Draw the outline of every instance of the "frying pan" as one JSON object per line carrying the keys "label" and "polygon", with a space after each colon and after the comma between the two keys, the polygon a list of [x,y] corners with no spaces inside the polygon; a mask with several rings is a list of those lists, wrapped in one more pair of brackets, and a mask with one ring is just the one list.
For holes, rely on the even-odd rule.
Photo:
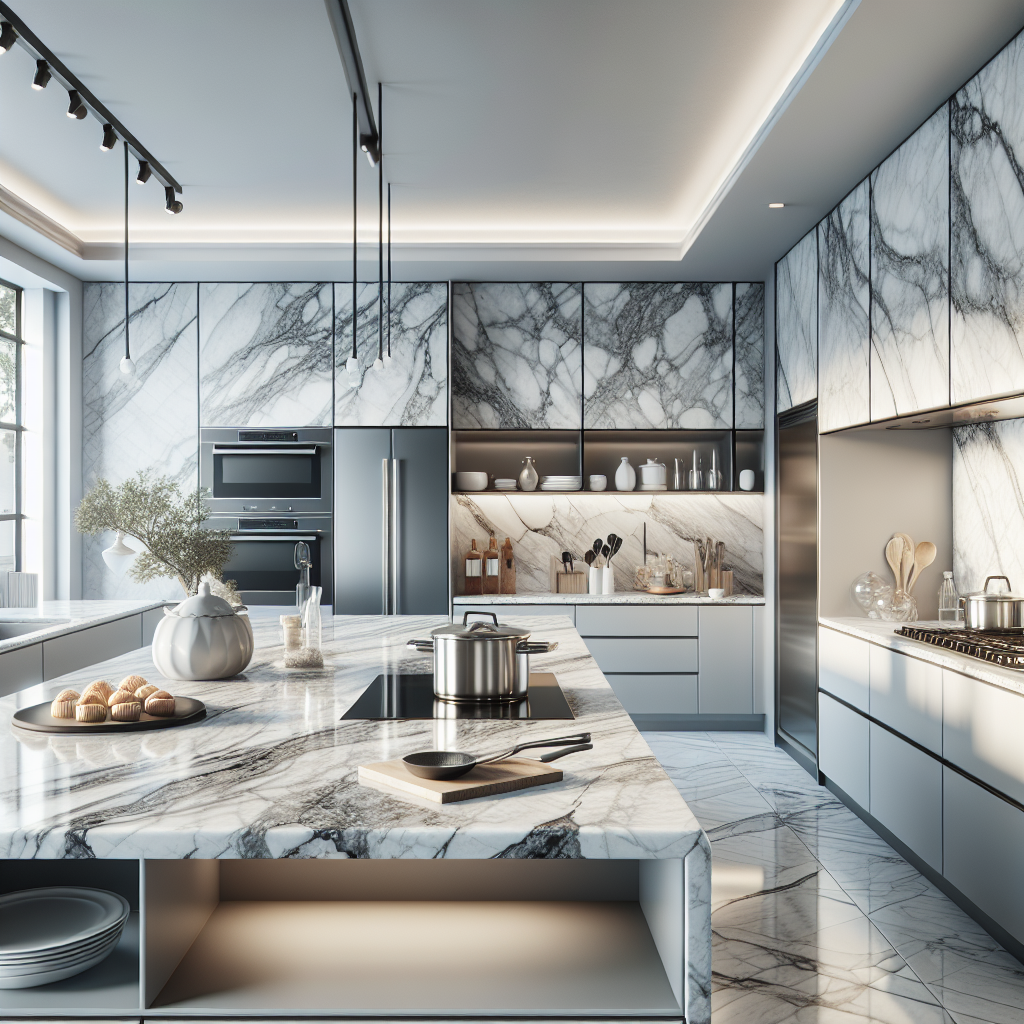
{"label": "frying pan", "polygon": [[577,735],[522,743],[498,754],[484,757],[453,751],[426,751],[409,754],[402,759],[403,766],[411,773],[419,777],[434,780],[445,780],[460,777],[479,765],[497,762],[508,758],[525,749],[550,746],[569,747],[543,755],[539,760],[546,763],[570,753],[592,749],[591,733],[582,733]]}

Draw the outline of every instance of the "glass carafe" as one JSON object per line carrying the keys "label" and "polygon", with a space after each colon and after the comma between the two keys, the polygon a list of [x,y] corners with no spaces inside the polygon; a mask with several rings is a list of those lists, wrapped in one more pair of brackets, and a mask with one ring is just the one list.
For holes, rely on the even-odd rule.
{"label": "glass carafe", "polygon": [[312,566],[311,554],[308,544],[302,540],[295,544],[293,560],[295,568],[299,570],[299,581],[296,587],[296,608],[301,612],[310,595],[310,570]]}
{"label": "glass carafe", "polygon": [[951,571],[944,571],[942,580],[939,590],[938,617],[941,622],[956,622],[960,620],[959,598]]}

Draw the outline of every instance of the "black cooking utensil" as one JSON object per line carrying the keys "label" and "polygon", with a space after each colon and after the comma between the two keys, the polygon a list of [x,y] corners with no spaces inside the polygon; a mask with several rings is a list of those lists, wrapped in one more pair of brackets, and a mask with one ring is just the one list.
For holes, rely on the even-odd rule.
{"label": "black cooking utensil", "polygon": [[402,760],[403,766],[415,776],[433,780],[444,780],[457,778],[467,773],[478,765],[493,763],[506,759],[525,749],[550,746],[563,747],[567,744],[572,744],[568,748],[552,752],[538,759],[546,763],[566,754],[592,748],[590,732],[576,735],[521,743],[501,753],[486,757],[478,757],[468,754],[450,751],[425,751],[406,755]]}
{"label": "black cooking utensil", "polygon": [[561,558],[563,566],[563,571],[567,573],[570,572],[571,555],[569,551],[562,551]]}
{"label": "black cooking utensil", "polygon": [[623,543],[623,538],[617,536],[614,543],[612,547],[612,553],[613,558],[621,548]]}
{"label": "black cooking utensil", "polygon": [[608,544],[605,544],[600,551],[606,562],[610,554],[611,550]]}
{"label": "black cooking utensil", "polygon": [[591,550],[587,550],[585,554],[584,559],[588,567],[592,566],[596,558],[595,552]]}

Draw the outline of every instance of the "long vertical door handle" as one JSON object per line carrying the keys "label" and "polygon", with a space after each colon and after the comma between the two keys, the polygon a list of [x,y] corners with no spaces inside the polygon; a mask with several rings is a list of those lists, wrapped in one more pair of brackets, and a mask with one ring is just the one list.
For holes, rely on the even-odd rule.
{"label": "long vertical door handle", "polygon": [[382,461],[382,562],[381,580],[382,586],[382,614],[386,616],[389,612],[389,596],[390,574],[389,570],[390,534],[390,483],[389,476],[390,460],[385,457]]}
{"label": "long vertical door handle", "polygon": [[400,614],[400,461],[392,458],[392,473],[391,536],[392,548],[391,552],[392,572],[392,614]]}

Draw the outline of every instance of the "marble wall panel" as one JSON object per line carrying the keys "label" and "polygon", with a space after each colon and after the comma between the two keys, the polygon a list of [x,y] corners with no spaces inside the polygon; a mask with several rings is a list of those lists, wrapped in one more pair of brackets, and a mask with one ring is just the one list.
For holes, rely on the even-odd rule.
{"label": "marble wall panel", "polygon": [[871,417],[876,420],[946,405],[949,400],[949,298],[948,293],[949,209],[948,110],[945,105],[871,174]]}
{"label": "marble wall panel", "polygon": [[956,403],[1024,390],[1024,174],[1024,38],[1017,37],[952,99],[950,115],[951,147],[950,189],[951,211],[950,295],[952,304],[950,350],[951,399]]}
{"label": "marble wall panel", "polygon": [[734,417],[736,429],[763,429],[765,408],[764,371],[765,354],[764,309],[764,284],[759,283],[737,283],[735,287],[734,310],[735,334],[735,402]]}
{"label": "marble wall panel", "polygon": [[[336,348],[335,385],[335,425],[340,426],[446,426],[448,413],[448,300],[446,283],[391,283],[391,360],[380,369],[371,369],[380,349],[378,284],[360,284],[357,293],[357,355],[360,371],[354,382],[345,368],[352,344],[352,284],[334,284]],[[387,288],[385,284],[385,328],[388,322]],[[387,352],[386,332],[383,351]]]}
{"label": "marble wall panel", "polygon": [[584,428],[589,429],[719,429],[732,427],[733,375],[732,284],[690,283],[588,283],[584,285]]}
{"label": "marble wall panel", "polygon": [[582,381],[582,285],[575,283],[459,283],[452,286],[452,427],[458,429],[579,429],[581,425]]}
{"label": "marble wall panel", "polygon": [[[193,284],[131,284],[129,290],[130,343],[137,371],[130,377],[119,372],[119,362],[124,354],[124,284],[85,283],[83,297],[83,487],[89,490],[101,477],[116,485],[143,469],[171,478],[190,491],[198,485],[197,285]],[[99,553],[114,540],[111,534],[83,538],[83,597],[90,599],[182,599],[179,583],[168,579],[139,584],[108,570]]]}
{"label": "marble wall panel", "polygon": [[616,591],[631,591],[635,567],[643,562],[643,536],[646,523],[648,552],[662,552],[693,569],[693,540],[711,537],[726,544],[726,565],[734,568],[736,592],[763,595],[762,496],[745,495],[594,495],[584,493],[569,495],[459,495],[452,498],[452,564],[457,593],[464,592],[463,559],[473,538],[486,549],[488,537],[493,533],[501,544],[507,536],[512,540],[517,562],[517,593],[550,593],[550,559],[572,550],[583,568],[582,556],[596,537],[614,533],[624,539],[623,547],[614,560]]}
{"label": "marble wall panel", "polygon": [[275,427],[292,426],[330,426],[333,421],[333,297],[331,284],[217,283],[200,285],[200,417],[203,426]]}
{"label": "marble wall panel", "polygon": [[818,227],[818,347],[819,369],[818,425],[821,433],[870,421],[869,249],[869,183],[866,178]]}
{"label": "marble wall panel", "polygon": [[777,367],[776,408],[779,413],[817,398],[817,254],[816,233],[813,229],[776,264],[776,333]]}
{"label": "marble wall panel", "polygon": [[986,576],[1003,574],[1009,577],[1014,591],[1019,592],[1024,585],[1024,420],[1017,419],[953,428],[953,563],[954,579],[961,594],[982,589]]}

